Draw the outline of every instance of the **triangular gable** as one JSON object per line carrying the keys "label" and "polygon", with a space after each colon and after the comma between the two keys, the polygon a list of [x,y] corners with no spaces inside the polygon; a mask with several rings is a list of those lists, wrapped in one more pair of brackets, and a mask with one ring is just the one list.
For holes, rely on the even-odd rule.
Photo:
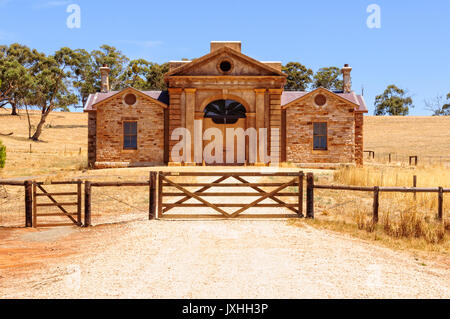
{"label": "triangular gable", "polygon": [[191,62],[181,66],[167,73],[165,77],[176,76],[184,76],[189,75],[190,71],[197,71],[197,72],[191,72],[195,75],[202,75],[198,73],[198,71],[198,69],[215,59],[220,58],[221,55],[225,55],[242,62],[247,64],[248,66],[258,70],[266,76],[280,76],[287,77],[284,73],[274,68],[254,59],[228,47],[223,47],[200,58],[196,59]]}
{"label": "triangular gable", "polygon": [[143,92],[131,87],[129,87],[119,91],[105,99],[102,100],[92,105],[92,107],[101,105],[113,99],[118,95],[121,95],[125,93],[133,93],[140,97],[141,97],[159,105],[164,108],[168,108],[168,105],[162,102]]}
{"label": "triangular gable", "polygon": [[356,110],[358,110],[360,106],[357,104],[327,89],[320,87],[306,94],[305,94],[294,100],[285,105],[282,105],[282,109],[286,109],[292,106],[316,93],[321,92],[332,96],[345,103],[347,103],[354,106]]}

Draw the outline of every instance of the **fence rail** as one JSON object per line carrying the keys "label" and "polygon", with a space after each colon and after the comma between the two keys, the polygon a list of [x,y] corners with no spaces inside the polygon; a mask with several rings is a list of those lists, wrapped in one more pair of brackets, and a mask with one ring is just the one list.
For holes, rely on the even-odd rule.
{"label": "fence rail", "polygon": [[[284,208],[296,214],[266,214],[261,216],[269,218],[276,217],[303,217],[303,206],[304,182],[306,178],[306,218],[314,218],[314,190],[330,190],[367,192],[373,194],[373,222],[377,224],[379,217],[380,193],[432,193],[437,194],[437,217],[441,222],[444,217],[444,195],[450,192],[450,188],[436,187],[432,188],[360,186],[314,184],[314,173],[305,174],[301,172],[260,173],[252,172],[151,172],[148,181],[123,181],[117,182],[65,181],[40,182],[28,180],[24,181],[0,180],[0,186],[24,187],[25,215],[25,227],[38,227],[36,220],[38,207],[58,207],[63,212],[53,213],[42,212],[39,216],[45,217],[58,216],[65,216],[73,222],[59,225],[68,225],[91,226],[92,203],[92,189],[107,187],[148,187],[148,219],[189,217],[233,218],[237,217],[248,218],[255,217],[255,214],[242,214],[251,208]],[[199,208],[206,207],[219,214],[217,215],[199,213],[190,215],[173,213],[168,216],[167,212],[175,208]],[[289,181],[271,182],[250,182],[243,177],[287,177]],[[77,185],[77,191],[52,191],[42,190],[45,185]],[[176,177],[215,177],[213,182],[178,182],[172,178]],[[255,199],[249,203],[229,202],[238,197]],[[215,197],[226,197],[228,202],[213,203],[208,199]],[[60,196],[73,196],[77,200],[65,201],[57,201]],[[68,206],[73,206],[77,208],[77,213],[72,213],[63,208]],[[38,198],[46,198],[52,201],[47,203],[37,202]],[[181,198],[174,202],[164,202],[165,198]],[[237,208],[234,212],[227,212],[223,208]],[[285,201],[288,198],[295,198],[294,203]],[[223,182],[233,178],[238,182]],[[299,187],[293,191],[288,191],[289,187]],[[227,188],[223,192],[212,188]],[[417,186],[417,178],[414,178],[413,186]],[[84,221],[82,217],[82,208],[84,202]],[[247,187],[255,192],[244,191]],[[197,203],[188,203],[193,198]],[[240,189],[232,192],[231,187]],[[262,190],[268,186],[272,190]],[[273,200],[265,204],[264,200]],[[51,222],[50,226],[59,226]],[[40,193],[32,190],[41,189]],[[84,183],[84,195],[82,187]]]}
{"label": "fence rail", "polygon": [[[336,185],[314,185],[314,175],[310,172],[307,176],[307,217],[314,218],[314,189],[331,190],[354,191],[369,192],[373,192],[373,222],[378,224],[379,218],[379,194],[383,192],[390,193],[414,193],[412,194],[421,193],[438,193],[438,208],[437,217],[441,222],[443,219],[443,207],[444,193],[450,193],[450,189],[441,187],[433,188],[402,187],[380,187],[376,186],[372,187],[350,186]],[[414,176],[414,185],[417,185],[417,178]]]}

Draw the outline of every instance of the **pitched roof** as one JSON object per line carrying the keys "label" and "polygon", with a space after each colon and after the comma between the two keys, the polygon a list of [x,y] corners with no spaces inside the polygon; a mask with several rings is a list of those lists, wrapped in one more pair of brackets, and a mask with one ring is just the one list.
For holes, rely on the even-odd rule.
{"label": "pitched roof", "polygon": [[[357,105],[359,108],[355,111],[364,112],[368,112],[368,108],[362,95],[358,95],[354,92],[348,93],[336,93],[329,91],[329,92],[334,94],[352,103]],[[285,106],[313,92],[297,91],[283,91],[281,99],[281,107]]]}
{"label": "pitched roof", "polygon": [[[107,93],[104,93],[98,92],[94,94],[90,94],[86,103],[84,107],[84,111],[90,111],[94,110],[93,106],[98,103],[108,98],[113,96],[122,91],[111,91]],[[150,97],[167,105],[169,104],[169,96],[168,91],[138,91],[141,92],[141,93]]]}
{"label": "pitched roof", "polygon": [[195,59],[189,63],[184,64],[168,72],[165,76],[167,78],[171,76],[175,76],[181,72],[185,71],[213,58],[213,57],[218,56],[223,53],[228,53],[235,56],[240,58],[250,63],[275,75],[280,76],[287,77],[281,70],[278,70],[267,64],[265,64],[246,55],[240,52],[225,46],[221,48],[207,54],[199,58]]}

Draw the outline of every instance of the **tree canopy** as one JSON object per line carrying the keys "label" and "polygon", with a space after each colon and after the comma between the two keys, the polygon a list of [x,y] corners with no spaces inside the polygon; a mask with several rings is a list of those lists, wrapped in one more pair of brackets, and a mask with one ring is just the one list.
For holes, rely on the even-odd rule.
{"label": "tree canopy", "polygon": [[439,95],[432,100],[425,101],[426,108],[430,111],[431,111],[433,116],[450,116],[450,92],[446,97],[446,101],[443,96],[439,96]]}
{"label": "tree canopy", "polygon": [[318,70],[314,76],[313,81],[313,88],[317,88],[322,87],[327,89],[331,91],[339,91],[343,90],[343,83],[341,69],[336,67],[326,67]]}
{"label": "tree canopy", "polygon": [[412,97],[408,96],[405,90],[401,89],[394,85],[389,85],[383,94],[376,96],[375,103],[375,115],[379,116],[382,115],[400,116],[404,116],[409,114],[409,109],[413,107],[413,102]]}
{"label": "tree canopy", "polygon": [[312,81],[313,71],[300,63],[296,62],[290,62],[283,66],[282,70],[287,76],[287,82],[285,86],[285,90],[291,90],[306,91]]}

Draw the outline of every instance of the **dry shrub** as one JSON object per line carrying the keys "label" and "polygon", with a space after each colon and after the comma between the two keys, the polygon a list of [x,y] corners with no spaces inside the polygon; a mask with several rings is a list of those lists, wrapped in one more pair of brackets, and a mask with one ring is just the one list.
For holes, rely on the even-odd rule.
{"label": "dry shrub", "polygon": [[402,211],[397,218],[392,217],[391,213],[384,214],[382,218],[382,228],[386,234],[394,238],[423,238],[427,243],[434,244],[441,243],[445,240],[446,234],[445,224],[432,221],[427,221],[427,218],[420,215],[414,208],[408,211]]}
{"label": "dry shrub", "polygon": [[372,218],[367,215],[363,210],[358,209],[354,214],[354,220],[356,223],[359,230],[365,230],[370,233],[374,232],[376,228],[376,224],[374,223]]}

